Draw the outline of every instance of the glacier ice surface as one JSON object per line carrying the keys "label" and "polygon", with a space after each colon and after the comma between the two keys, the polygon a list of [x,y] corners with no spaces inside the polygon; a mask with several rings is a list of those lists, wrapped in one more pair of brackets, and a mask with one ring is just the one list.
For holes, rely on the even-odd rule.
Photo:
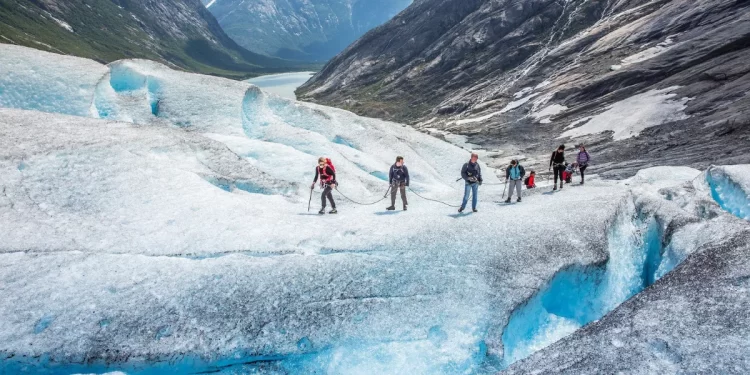
{"label": "glacier ice surface", "polygon": [[[124,371],[129,374],[197,371],[352,374],[381,373],[446,374],[494,372],[598,318],[657,279],[705,243],[690,225],[730,231],[738,225],[721,212],[705,218],[695,213],[704,198],[674,190],[682,199],[668,200],[658,192],[693,181],[701,172],[689,168],[646,170],[627,182],[598,181],[554,195],[530,195],[522,205],[496,206],[503,187],[487,167],[478,214],[455,215],[454,209],[410,195],[410,211],[381,216],[384,206],[357,206],[336,193],[339,215],[309,215],[306,208],[316,157],[326,155],[335,161],[342,192],[361,201],[378,201],[387,187],[383,177],[396,155],[405,156],[412,175],[411,189],[427,197],[458,204],[464,186],[454,181],[469,152],[401,125],[357,116],[348,112],[279,98],[247,83],[177,72],[147,60],[125,60],[106,65],[2,44],[0,53],[0,114],[0,296],[0,353],[2,370],[52,373]],[[674,218],[683,218],[666,250],[653,245]],[[742,203],[734,189],[727,199]],[[728,181],[740,181],[734,172]]]}

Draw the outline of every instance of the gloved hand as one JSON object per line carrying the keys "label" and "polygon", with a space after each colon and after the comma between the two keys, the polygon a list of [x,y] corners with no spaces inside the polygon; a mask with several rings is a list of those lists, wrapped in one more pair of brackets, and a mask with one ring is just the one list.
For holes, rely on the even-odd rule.
{"label": "gloved hand", "polygon": [[479,183],[479,186],[481,186],[483,182],[481,181],[477,182]]}
{"label": "gloved hand", "polygon": [[409,187],[409,182],[406,182],[405,185],[407,187]]}
{"label": "gloved hand", "polygon": [[314,190],[315,184],[314,182],[310,187],[311,190]]}

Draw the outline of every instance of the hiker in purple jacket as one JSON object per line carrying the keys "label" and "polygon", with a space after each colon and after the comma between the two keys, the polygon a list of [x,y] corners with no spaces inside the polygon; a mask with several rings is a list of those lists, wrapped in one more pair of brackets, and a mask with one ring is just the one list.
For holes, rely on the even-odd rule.
{"label": "hiker in purple jacket", "polygon": [[584,145],[580,145],[579,148],[580,151],[577,155],[577,162],[581,176],[581,180],[580,184],[583,185],[584,183],[584,173],[590,162],[591,158],[589,154],[586,150]]}

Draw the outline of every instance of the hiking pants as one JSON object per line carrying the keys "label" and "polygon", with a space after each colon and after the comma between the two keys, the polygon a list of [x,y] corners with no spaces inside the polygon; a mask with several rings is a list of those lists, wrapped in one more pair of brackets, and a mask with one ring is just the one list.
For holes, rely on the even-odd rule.
{"label": "hiking pants", "polygon": [[407,206],[406,188],[404,182],[394,181],[391,187],[391,206],[395,208],[395,203],[397,194],[397,190],[400,190],[401,197],[404,208]]}
{"label": "hiking pants", "polygon": [[584,181],[584,173],[588,166],[589,165],[582,165],[578,167],[580,168],[579,169],[581,177],[581,181]]}
{"label": "hiking pants", "polygon": [[332,194],[332,187],[329,185],[325,185],[325,187],[321,196],[322,208],[326,208],[326,197],[330,201],[331,207],[335,209],[336,207]]}
{"label": "hiking pants", "polygon": [[465,208],[468,202],[469,197],[470,193],[472,197],[472,209],[476,209],[477,206],[478,196],[477,197],[479,183],[465,183],[465,191],[461,207],[462,211]]}
{"label": "hiking pants", "polygon": [[553,168],[554,176],[554,182],[556,186],[559,177],[561,184],[563,181],[563,174],[566,168],[563,164],[558,166],[554,166]]}
{"label": "hiking pants", "polygon": [[509,189],[508,199],[512,198],[514,188],[516,189],[517,195],[520,199],[522,192],[522,188],[523,184],[522,180],[510,180],[508,189]]}

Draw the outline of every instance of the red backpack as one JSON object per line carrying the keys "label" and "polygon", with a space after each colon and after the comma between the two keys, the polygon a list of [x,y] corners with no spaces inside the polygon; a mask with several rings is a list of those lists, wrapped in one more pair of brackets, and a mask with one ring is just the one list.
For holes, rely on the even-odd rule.
{"label": "red backpack", "polygon": [[[333,176],[327,174],[326,171],[327,168],[325,167],[322,168],[318,167],[319,171],[321,186],[325,184],[323,183],[330,182],[333,178]],[[326,164],[328,168],[329,166],[334,173],[335,173],[335,168],[330,159],[331,158],[326,158]]]}

